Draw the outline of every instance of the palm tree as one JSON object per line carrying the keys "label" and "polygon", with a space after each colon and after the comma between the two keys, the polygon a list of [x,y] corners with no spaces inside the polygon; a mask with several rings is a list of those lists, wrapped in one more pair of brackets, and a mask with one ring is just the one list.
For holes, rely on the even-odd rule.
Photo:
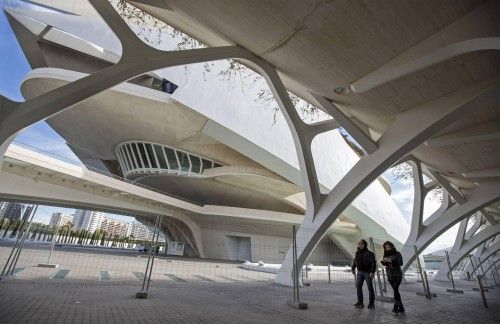
{"label": "palm tree", "polygon": [[101,244],[100,244],[101,246],[105,244],[105,241],[107,233],[108,232],[104,231],[102,233]]}
{"label": "palm tree", "polygon": [[[13,237],[15,237],[20,233],[20,230],[24,224],[25,221],[23,220],[15,220],[13,221],[15,225],[15,226],[10,236]],[[19,230],[19,233],[18,232]]]}
{"label": "palm tree", "polygon": [[63,243],[67,243],[68,241],[68,237],[71,231],[71,229],[73,225],[71,222],[67,222],[67,223],[63,225],[59,228],[59,232],[60,236],[63,236]]}
{"label": "palm tree", "polygon": [[2,236],[2,238],[5,237],[8,231],[12,224],[12,221],[10,219],[4,218],[5,222],[6,221],[5,225],[1,225],[6,228],[5,229],[5,230]]}
{"label": "palm tree", "polygon": [[98,233],[99,230],[95,230],[90,239],[90,245],[93,245],[97,234],[95,233]]}

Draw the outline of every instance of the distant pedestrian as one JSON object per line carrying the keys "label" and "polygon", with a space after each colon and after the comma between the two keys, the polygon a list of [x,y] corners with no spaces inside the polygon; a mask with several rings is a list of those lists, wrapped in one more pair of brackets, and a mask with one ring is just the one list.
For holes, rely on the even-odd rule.
{"label": "distant pedestrian", "polygon": [[384,257],[381,263],[386,267],[386,271],[389,283],[393,289],[394,293],[394,302],[393,313],[404,313],[405,311],[401,300],[401,296],[399,292],[399,287],[402,281],[402,273],[401,268],[403,261],[401,254],[396,249],[393,243],[387,240],[383,245],[384,251]]}
{"label": "distant pedestrian", "polygon": [[[352,265],[352,271],[355,276],[356,274],[356,279],[357,297],[358,301],[354,306],[357,308],[362,308],[364,307],[362,286],[363,288],[363,282],[366,281],[369,293],[369,301],[368,308],[373,309],[375,308],[374,302],[375,298],[375,295],[372,282],[376,268],[376,262],[374,254],[368,250],[367,246],[367,242],[362,238],[358,243],[357,252],[356,250],[354,261]],[[357,269],[357,276],[355,270]]]}
{"label": "distant pedestrian", "polygon": [[155,249],[155,254],[158,255],[159,253],[160,247],[158,244]]}

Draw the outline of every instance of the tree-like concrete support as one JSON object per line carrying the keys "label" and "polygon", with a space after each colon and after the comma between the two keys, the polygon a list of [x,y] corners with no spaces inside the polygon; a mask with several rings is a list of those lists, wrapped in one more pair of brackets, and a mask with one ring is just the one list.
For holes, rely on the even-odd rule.
{"label": "tree-like concrete support", "polygon": [[483,182],[480,186],[467,196],[465,196],[466,202],[461,205],[457,203],[451,205],[443,211],[442,208],[429,217],[433,220],[422,225],[423,229],[417,237],[412,236],[413,239],[406,242],[401,252],[405,263],[402,270],[405,272],[418,255],[415,255],[414,246],[417,246],[417,253],[420,253],[431,243],[447,230],[462,220],[468,217],[482,208],[500,199],[500,181],[493,181],[491,182]]}
{"label": "tree-like concrete support", "polygon": [[243,60],[264,76],[290,128],[297,152],[307,204],[306,218],[312,218],[318,211],[322,198],[311,152],[311,142],[317,134],[337,128],[339,124],[335,121],[328,121],[314,125],[308,125],[302,121],[289,96],[274,66],[256,56],[247,50],[239,46],[231,46],[168,52],[157,50],[145,44],[134,34],[108,1],[89,0],[96,10],[121,41],[123,53],[118,63],[102,70],[38,96],[22,103],[15,103],[3,98],[0,113],[0,146],[7,147],[17,132],[37,122],[50,117],[92,96],[141,74],[158,69],[175,66],[223,59],[236,58]]}
{"label": "tree-like concrete support", "polygon": [[[384,171],[409,153],[416,147],[467,112],[500,99],[500,83],[490,80],[472,85],[399,114],[394,122],[376,143],[337,110],[330,109],[331,114],[338,119],[334,122],[326,122],[319,125],[307,125],[301,119],[292,103],[275,67],[240,46],[231,46],[167,52],[151,48],[138,39],[108,1],[89,0],[97,11],[122,42],[123,55],[117,64],[19,104],[13,109],[1,109],[0,114],[0,145],[4,145],[15,133],[32,124],[61,112],[71,106],[120,83],[147,72],[168,67],[231,58],[241,59],[264,76],[284,116],[291,131],[298,157],[303,187],[305,192],[307,207],[305,218],[297,233],[298,266],[300,267],[341,212],[372,182]],[[321,194],[311,151],[311,143],[316,134],[338,127],[338,124],[349,127],[370,155],[366,156],[357,163],[326,197]],[[444,220],[437,219],[420,230],[416,240],[419,249],[449,226],[498,198],[499,183],[486,183],[481,184],[463,205],[451,207],[443,213]],[[292,254],[289,250],[276,280],[280,283],[291,285]],[[484,40],[479,40],[482,49]]]}
{"label": "tree-like concrete support", "polygon": [[136,76],[150,71],[168,67],[223,59],[236,58],[246,61],[265,77],[288,123],[296,146],[300,168],[308,206],[311,214],[315,213],[319,207],[321,196],[310,147],[312,139],[318,134],[338,127],[338,123],[334,121],[329,121],[316,125],[306,125],[301,119],[292,103],[284,86],[275,68],[271,65],[240,46],[230,46],[167,52],[155,49],[142,42],[131,30],[110,4],[106,1],[89,0],[104,20],[120,40],[123,48],[123,54],[119,62],[112,66],[21,103],[14,103],[2,99],[2,109],[0,113],[0,145],[7,147],[15,133],[30,125],[50,117],[77,103]]}
{"label": "tree-like concrete support", "polygon": [[481,259],[482,256],[488,251],[487,248],[491,246],[495,243],[497,237],[495,236],[485,242],[477,247],[473,255],[470,256],[472,257],[474,264],[468,263],[465,270],[466,271],[470,272],[468,273],[472,273],[477,270],[476,269],[476,265],[477,259]]}
{"label": "tree-like concrete support", "polygon": [[[438,271],[434,279],[437,280],[444,281],[448,279],[449,272],[451,271],[465,258],[475,249],[486,242],[493,238],[500,233],[500,225],[495,225],[491,226],[488,226],[478,233],[465,240],[457,240],[454,246],[451,250],[449,254],[450,259],[451,269],[448,268],[447,262],[442,262]],[[463,224],[467,220],[463,220],[460,224],[459,232],[457,236],[461,234],[463,230]],[[465,237],[465,233],[463,233],[463,237]]]}
{"label": "tree-like concrete support", "polygon": [[500,249],[500,240],[499,240],[497,241],[496,241],[484,250],[482,254],[477,258],[474,259],[474,265],[473,272],[475,272],[479,270],[482,264],[486,262],[487,260],[496,255],[496,254]]}
{"label": "tree-like concrete support", "polygon": [[325,111],[337,120],[342,126],[356,141],[367,153],[371,154],[378,149],[377,145],[368,134],[364,132],[361,128],[352,121],[334,104],[329,100],[321,96],[315,94],[311,94],[320,106]]}
{"label": "tree-like concrete support", "polygon": [[[382,136],[378,143],[379,148],[372,155],[366,156],[357,163],[331,191],[323,201],[315,217],[306,217],[297,233],[298,266],[301,266],[329,227],[349,204],[373,181],[384,171],[401,159],[417,146],[441,129],[477,105],[492,100],[499,96],[500,85],[488,82],[481,84],[477,84],[471,87],[432,101],[398,115],[397,119]],[[277,277],[277,282],[290,285],[292,262],[290,251],[285,258]],[[486,185],[484,190],[491,193],[491,189]],[[465,217],[476,210],[470,210]],[[480,203],[476,208],[482,207]],[[494,189],[500,189],[497,185]]]}
{"label": "tree-like concrete support", "polygon": [[494,216],[489,213],[486,209],[481,209],[480,212],[486,221],[488,221],[491,225],[495,225],[499,222],[494,218]]}
{"label": "tree-like concrete support", "polygon": [[[426,170],[444,190],[442,206],[424,221],[422,221],[423,213],[423,203],[429,190],[423,184],[421,162],[410,156],[408,161],[412,166],[414,182],[414,197],[413,210],[410,234],[402,250],[404,265],[403,270],[405,272],[418,255],[415,255],[415,245],[419,254],[440,235],[461,220],[456,240],[450,254],[452,270],[465,255],[486,240],[493,236],[498,227],[494,227],[488,231],[477,237],[473,236],[484,223],[481,212],[485,211],[483,207],[500,198],[500,182],[493,182],[489,184],[483,184],[484,188],[477,188],[469,197],[465,197],[459,190],[452,186],[450,182],[438,173],[432,170]],[[449,270],[446,262],[443,262],[435,280],[446,280]],[[467,232],[468,216],[478,211],[471,219],[475,219],[473,226]],[[479,191],[489,192],[489,197],[481,197]]]}
{"label": "tree-like concrete support", "polygon": [[490,272],[490,276],[497,275],[493,272],[498,270],[497,265],[498,262],[500,262],[500,257],[499,259],[498,254],[494,254],[489,260],[488,258],[488,263],[486,264],[485,271],[486,275],[489,271]]}

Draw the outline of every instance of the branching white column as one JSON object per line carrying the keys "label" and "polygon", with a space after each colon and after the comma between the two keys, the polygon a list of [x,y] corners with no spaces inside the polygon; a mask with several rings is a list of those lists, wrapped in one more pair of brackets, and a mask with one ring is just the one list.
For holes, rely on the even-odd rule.
{"label": "branching white column", "polygon": [[[492,245],[495,241],[497,237],[498,236],[496,236],[488,240],[476,248],[476,249],[473,255],[472,256],[472,260],[473,258],[474,262],[479,258],[480,258],[488,251],[487,248]],[[473,273],[474,270],[475,272],[475,269],[472,264],[469,263],[464,271],[468,271],[469,273]],[[475,262],[474,265],[475,267]]]}
{"label": "branching white column", "polygon": [[[19,103],[12,101],[9,99],[0,95],[0,127],[2,126],[1,121],[3,120],[16,109],[19,104]],[[4,155],[7,150],[9,145],[13,141],[16,136],[16,132],[7,137],[4,141],[0,140],[0,167],[1,167],[3,160]]]}
{"label": "branching white column", "polygon": [[[136,76],[150,71],[173,66],[231,58],[239,58],[247,61],[263,74],[286,119],[292,134],[297,152],[307,204],[306,219],[311,220],[318,211],[321,201],[321,196],[311,150],[311,142],[317,134],[337,128],[339,124],[335,121],[328,121],[311,125],[305,124],[300,118],[274,66],[256,56],[244,48],[237,46],[218,47],[170,52],[161,51],[148,46],[144,43],[134,34],[108,1],[90,0],[95,9],[117,36],[122,44],[123,54],[119,62],[112,66],[48,92],[22,103],[15,103],[3,98],[0,113],[0,144],[6,148],[17,132],[28,126],[52,116],[77,103]],[[0,151],[2,157],[4,152]]]}
{"label": "branching white column", "polygon": [[[423,182],[423,178],[422,167],[421,162],[412,156],[411,155],[406,162],[410,164],[412,168],[412,172],[414,192],[413,206],[411,222],[411,228],[409,236],[406,242],[415,242],[420,235],[423,229],[423,214],[425,198],[428,192],[425,187]],[[449,200],[445,199],[441,205],[441,209],[445,209],[443,211],[447,209]]]}
{"label": "branching white column", "polygon": [[4,146],[9,144],[8,140],[17,132],[28,126],[52,116],[77,103],[138,75],[154,70],[167,67],[237,57],[244,58],[250,56],[249,52],[238,46],[232,46],[170,52],[166,52],[155,49],[142,42],[130,29],[108,1],[89,0],[105,21],[120,39],[123,49],[123,55],[118,63],[105,69],[21,103],[14,103],[3,98],[0,114],[0,145]]}
{"label": "branching white column", "polygon": [[[477,211],[474,215],[467,219],[463,219],[460,223],[459,229],[458,229],[454,245],[450,252],[450,259],[460,251],[465,241],[470,239],[478,230],[484,223],[484,220],[481,215]],[[434,279],[442,281],[448,281],[448,275],[450,270],[447,262],[442,262],[438,271]],[[467,232],[466,230],[470,221],[473,221],[473,224]],[[451,267],[453,269],[456,265]]]}
{"label": "branching white column", "polygon": [[[108,1],[89,0],[97,11],[122,42],[123,54],[118,63],[110,67],[19,104],[13,109],[2,107],[0,114],[0,145],[5,145],[15,133],[32,124],[50,117],[77,103],[138,75],[161,68],[229,58],[239,58],[254,64],[266,79],[284,115],[292,134],[297,152],[303,184],[307,200],[307,209],[305,218],[297,234],[298,242],[298,265],[301,266],[330,226],[345,208],[372,182],[384,171],[424,141],[468,111],[491,102],[497,102],[500,98],[500,85],[491,80],[469,86],[456,92],[429,102],[398,115],[396,120],[382,136],[377,143],[370,143],[370,138],[365,136],[337,111],[332,111],[340,120],[322,123],[317,125],[307,125],[300,119],[274,66],[254,55],[242,47],[232,46],[169,52],[160,51],[144,44],[129,28]],[[343,120],[363,140],[368,152],[374,152],[359,161],[325,198],[321,196],[310,146],[315,135],[341,125]],[[289,250],[276,281],[291,286],[291,254]],[[475,198],[474,204],[455,211],[462,215],[468,215],[474,211],[476,207],[485,205],[480,198]],[[492,199],[490,190],[498,190],[498,185],[491,188],[482,184],[477,191],[484,195],[482,199],[487,202]],[[427,227],[420,236],[425,236]],[[438,232],[441,224],[436,226]],[[7,103],[6,107],[14,104]]]}
{"label": "branching white column", "polygon": [[[488,258],[488,262],[486,265],[485,269],[485,273],[486,273],[490,272],[490,276],[493,276],[494,271],[498,270],[496,266],[499,261],[500,263],[500,258],[498,258],[498,253],[493,255],[492,256],[489,260]],[[496,273],[495,275],[497,275]]]}
{"label": "branching white column", "polygon": [[485,260],[487,260],[496,255],[497,252],[500,251],[500,240],[496,240],[495,242],[485,249],[479,258],[479,262],[477,262],[477,258],[474,258],[474,266],[473,271],[478,271],[481,265],[487,261]]}
{"label": "branching white column", "polygon": [[[306,218],[297,233],[298,266],[302,266],[308,256],[331,225],[345,208],[373,181],[384,171],[406,155],[417,146],[438,131],[446,126],[466,112],[488,102],[500,99],[500,84],[488,81],[464,89],[414,108],[399,115],[391,127],[383,134],[378,143],[379,149],[372,154],[361,159],[331,191],[322,203],[314,219]],[[278,283],[289,284],[291,276],[283,271],[279,271],[277,278]],[[291,269],[291,255],[290,250],[281,268]]]}
{"label": "branching white column", "polygon": [[[459,264],[461,260],[467,257],[473,250],[477,248],[481,245],[486,243],[500,233],[500,225],[493,225],[485,228],[477,234],[473,235],[468,239],[461,242],[460,247],[458,247],[457,241],[452,249],[449,254],[450,259],[451,269],[452,270]],[[447,262],[442,262],[438,271],[434,279],[444,281],[448,280],[448,275],[450,270],[448,266]],[[467,220],[463,220],[460,225],[462,228],[462,224]],[[460,235],[460,228],[459,233]]]}
{"label": "branching white column", "polygon": [[405,263],[402,271],[406,271],[411,263],[415,260],[414,246],[417,246],[417,253],[421,253],[426,247],[447,230],[462,220],[465,219],[482,208],[500,199],[500,181],[492,181],[490,182],[484,182],[469,195],[465,197],[466,201],[463,205],[457,204],[453,205],[443,212],[438,211],[429,217],[433,220],[428,223],[424,222],[424,229],[415,241],[408,241],[404,246],[401,252]]}

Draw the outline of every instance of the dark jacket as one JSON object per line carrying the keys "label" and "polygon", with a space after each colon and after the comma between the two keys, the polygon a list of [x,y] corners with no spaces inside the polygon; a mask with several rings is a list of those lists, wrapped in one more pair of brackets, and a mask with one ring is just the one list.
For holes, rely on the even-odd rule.
{"label": "dark jacket", "polygon": [[373,253],[367,249],[360,249],[358,248],[355,255],[354,261],[351,267],[353,271],[357,268],[358,271],[366,272],[371,273],[375,273],[376,269],[376,262],[375,257]]}
{"label": "dark jacket", "polygon": [[387,258],[391,260],[391,262],[387,262],[381,261],[381,262],[385,267],[386,265],[386,270],[388,279],[390,280],[394,278],[396,279],[402,276],[401,266],[403,265],[403,261],[402,256],[399,251],[390,251],[389,253],[385,252],[384,254],[384,258]]}

